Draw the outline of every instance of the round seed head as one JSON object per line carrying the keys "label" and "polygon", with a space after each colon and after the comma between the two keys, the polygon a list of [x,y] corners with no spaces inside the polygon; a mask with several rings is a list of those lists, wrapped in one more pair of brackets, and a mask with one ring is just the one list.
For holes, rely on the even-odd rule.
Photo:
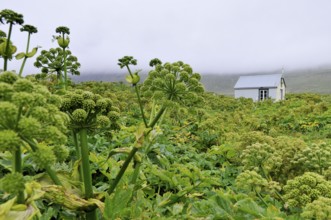
{"label": "round seed head", "polygon": [[13,86],[15,90],[15,91],[20,92],[26,92],[30,93],[33,92],[34,87],[32,82],[26,79],[18,79],[13,85]]}
{"label": "round seed head", "polygon": [[74,122],[78,123],[82,123],[85,122],[85,121],[87,117],[87,112],[83,109],[77,109],[72,113],[72,117],[74,121]]}
{"label": "round seed head", "polygon": [[20,190],[21,191],[24,190],[25,186],[25,182],[24,178],[22,174],[17,172],[13,172],[15,173],[10,173],[5,175],[1,180],[0,182],[0,186],[1,190],[6,192],[10,194],[18,194]]}
{"label": "round seed head", "polygon": [[97,122],[98,126],[102,128],[109,127],[110,123],[110,121],[108,117],[103,115],[98,115],[97,118]]}
{"label": "round seed head", "polygon": [[0,133],[0,152],[9,151],[13,152],[14,151],[20,147],[20,143],[21,143],[20,139],[17,134],[17,133],[12,130],[1,130]]}
{"label": "round seed head", "polygon": [[6,72],[2,72],[0,75],[0,82],[8,83],[9,84],[13,84],[17,79],[18,81],[18,77],[16,73],[9,71],[4,71]]}

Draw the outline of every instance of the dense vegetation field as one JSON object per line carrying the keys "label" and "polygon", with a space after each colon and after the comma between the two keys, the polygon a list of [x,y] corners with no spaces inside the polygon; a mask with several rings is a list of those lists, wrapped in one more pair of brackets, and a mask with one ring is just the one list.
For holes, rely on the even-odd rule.
{"label": "dense vegetation field", "polygon": [[[77,218],[83,210],[95,203],[105,208],[103,215],[109,219],[291,219],[310,219],[323,213],[324,217],[315,219],[329,219],[331,188],[330,179],[331,95],[303,94],[288,95],[286,101],[276,103],[269,101],[255,103],[247,99],[236,99],[211,93],[200,93],[198,102],[187,106],[170,103],[162,117],[148,135],[144,134],[143,125],[139,104],[133,87],[118,83],[87,82],[73,85],[68,89],[70,94],[84,95],[91,94],[95,97],[111,99],[116,120],[116,129],[108,128],[104,130],[88,132],[87,141],[94,196],[96,200],[83,200],[84,185],[81,184],[80,167],[74,142],[74,137],[66,118],[62,122],[54,121],[62,130],[54,130],[48,118],[40,118],[42,113],[52,110],[23,102],[26,108],[33,109],[18,131],[17,135],[26,134],[37,144],[41,154],[32,151],[29,141],[21,140],[25,196],[24,204],[28,205],[31,214],[38,210],[40,219],[48,219],[52,216],[59,218]],[[23,82],[46,93],[49,100],[62,99],[55,108],[61,109],[66,95],[53,95],[39,85],[46,84],[52,90],[50,82],[46,80],[37,81],[32,77],[22,80],[2,72],[1,77],[2,96],[0,108],[1,126],[1,137],[0,172],[2,187],[2,210],[14,207],[13,198],[19,186],[17,177],[13,180],[10,174],[14,168],[10,162],[14,155],[10,147],[13,141],[7,140],[8,131],[4,123],[10,116],[7,109],[18,105],[18,97],[24,92]],[[139,143],[138,150],[113,193],[107,193],[130,152]],[[47,165],[51,166],[63,182],[62,197],[44,171]],[[141,97],[147,119],[162,106],[153,99]],[[44,124],[32,129],[30,124],[25,126],[33,117],[37,117]],[[9,87],[20,91],[8,94]],[[7,189],[15,183],[15,189]],[[47,114],[43,117],[53,117]]]}
{"label": "dense vegetation field", "polygon": [[[68,50],[70,30],[63,26],[55,30],[60,35],[56,38],[59,47],[41,51],[35,62],[35,66],[41,68],[42,73],[23,77],[21,73],[7,71],[7,64],[16,52],[15,47],[4,34],[0,39],[0,54],[5,66],[0,74],[0,220],[23,219],[240,219],[293,219],[307,219],[326,220],[331,218],[331,95],[301,93],[287,95],[286,100],[278,102],[269,101],[257,102],[242,98],[238,99],[205,91],[199,74],[194,72],[191,66],[180,61],[173,63],[163,63],[157,59],[150,60],[151,69],[146,79],[141,80],[139,73],[131,71],[132,66],[137,65],[137,60],[129,56],[119,59],[119,68],[125,68],[128,72],[125,78],[128,84],[111,82],[92,82],[72,83],[67,74],[79,75],[78,69],[80,65],[77,58]],[[3,10],[0,14],[0,18],[21,20],[15,12]],[[25,59],[30,58],[37,53],[32,51],[17,56]]]}

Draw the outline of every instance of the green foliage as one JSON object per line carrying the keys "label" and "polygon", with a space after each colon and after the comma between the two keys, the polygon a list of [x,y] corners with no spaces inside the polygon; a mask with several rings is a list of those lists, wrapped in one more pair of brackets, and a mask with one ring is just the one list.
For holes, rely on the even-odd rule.
{"label": "green foliage", "polygon": [[24,185],[26,181],[24,179],[23,175],[20,173],[19,173],[16,172],[5,175],[0,181],[0,190],[2,190],[8,193],[13,194],[17,194],[19,191],[24,190],[25,186],[26,185]]}
{"label": "green foliage", "polygon": [[320,143],[316,144],[314,143],[307,147],[303,150],[295,155],[293,163],[298,166],[302,166],[303,167],[307,170],[316,172],[322,175],[324,174],[325,170],[327,170],[331,165],[331,145],[328,144],[324,142],[325,143]]}
{"label": "green foliage", "polygon": [[12,130],[0,130],[0,151],[15,151],[20,145],[21,144],[20,139],[17,134]]}
{"label": "green foliage", "polygon": [[[36,158],[30,164],[33,168],[28,172],[36,173],[38,169],[46,169],[52,178],[56,178],[52,173],[51,167],[56,161],[54,154],[53,149],[59,146],[66,144],[67,140],[66,132],[67,132],[66,124],[67,120],[66,116],[53,104],[56,96],[52,95],[47,89],[26,79],[18,78],[15,73],[7,72],[0,73],[0,79],[4,93],[0,98],[0,136],[2,136],[0,143],[2,152],[9,151],[12,155],[12,171],[19,174],[23,173],[24,165],[23,158]],[[22,188],[19,188],[18,203],[24,202],[24,196]],[[39,151],[37,144],[43,142],[43,152]]]}
{"label": "green foliage", "polygon": [[241,155],[243,166],[244,164],[244,169],[254,169],[257,171],[261,171],[264,175],[268,174],[272,171],[274,171],[282,165],[282,160],[281,156],[277,150],[273,147],[267,144],[263,144],[257,143],[250,146],[247,146],[245,150],[244,150]]}
{"label": "green foliage", "polygon": [[56,157],[54,154],[53,150],[46,145],[40,144],[38,145],[38,149],[30,154],[30,156],[32,160],[36,166],[36,169],[41,170],[46,169],[49,164],[53,164],[55,163],[57,158]]}
{"label": "green foliage", "polygon": [[14,73],[10,71],[5,71],[1,73],[0,76],[0,81],[5,83],[12,84],[18,79],[18,76]]}
{"label": "green foliage", "polygon": [[320,197],[319,198],[311,203],[307,204],[303,209],[303,212],[301,213],[301,217],[304,219],[326,220],[331,218],[331,200],[330,198]]}
{"label": "green foliage", "polygon": [[126,215],[130,209],[128,205],[132,197],[133,189],[129,188],[124,190],[119,191],[115,191],[117,192],[111,196],[106,196],[104,218],[107,219],[112,219],[121,218],[121,217]]}
{"label": "green foliage", "polygon": [[15,54],[17,50],[17,47],[10,41],[4,38],[1,38],[0,43],[0,56],[4,58],[4,59],[8,59],[11,60],[13,56],[13,54]]}
{"label": "green foliage", "polygon": [[288,206],[292,208],[299,207],[301,208],[312,202],[322,196],[322,197],[331,198],[331,183],[325,180],[324,177],[312,172],[306,172],[306,173],[291,180],[288,180],[286,185],[284,187],[284,193],[285,191],[284,198]]}

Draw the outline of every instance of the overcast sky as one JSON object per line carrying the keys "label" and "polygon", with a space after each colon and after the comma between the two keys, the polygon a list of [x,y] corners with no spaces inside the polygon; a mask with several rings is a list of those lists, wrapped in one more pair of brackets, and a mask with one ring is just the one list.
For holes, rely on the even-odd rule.
{"label": "overcast sky", "polygon": [[[66,26],[70,28],[70,50],[80,59],[82,73],[103,72],[111,73],[120,72],[117,60],[126,55],[134,56],[138,61],[137,69],[149,70],[148,62],[156,57],[165,62],[172,62],[180,60],[191,65],[196,72],[205,73],[240,73],[260,71],[272,71],[283,67],[287,70],[310,67],[317,67],[331,63],[331,1],[327,0],[175,0],[97,0],[90,1],[80,0],[58,0],[54,1],[40,0],[1,0],[1,9],[10,9],[24,15],[25,24],[30,24],[38,27],[38,33],[31,36],[31,46],[39,45],[46,50],[57,46],[57,42],[51,42],[57,26]],[[18,26],[15,26],[12,40],[18,47],[18,51],[24,51],[27,37],[26,33],[21,33]],[[34,57],[26,63],[26,73],[35,73],[39,70],[33,67]],[[12,61],[9,65],[9,69],[19,70],[20,62]],[[1,25],[0,29],[7,32],[8,27]]]}

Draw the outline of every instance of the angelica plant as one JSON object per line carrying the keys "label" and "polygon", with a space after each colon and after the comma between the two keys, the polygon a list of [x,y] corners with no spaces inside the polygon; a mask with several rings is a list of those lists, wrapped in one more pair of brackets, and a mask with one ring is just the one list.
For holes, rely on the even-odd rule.
{"label": "angelica plant", "polygon": [[303,219],[308,220],[314,219],[317,220],[327,220],[331,219],[331,200],[330,198],[320,197],[319,198],[311,203],[307,204],[303,209],[302,213],[300,215]]}
{"label": "angelica plant", "polygon": [[192,68],[187,64],[180,61],[172,63],[165,63],[163,66],[160,61],[154,59],[151,63],[155,69],[149,72],[148,76],[142,85],[141,90],[144,96],[157,100],[162,105],[161,109],[165,109],[168,104],[172,103],[176,103],[187,106],[192,106],[195,102],[201,101],[201,97],[197,95],[204,92],[203,86],[200,82],[201,78],[200,74],[194,73]]}
{"label": "angelica plant", "polygon": [[68,48],[70,40],[68,36],[70,32],[68,27],[58,27],[55,32],[61,35],[56,37],[59,47],[55,48],[52,48],[48,51],[42,50],[40,55],[36,58],[36,62],[34,64],[37,68],[41,68],[42,73],[46,74],[51,73],[56,73],[57,77],[58,85],[62,88],[66,89],[68,83],[68,79],[67,74],[69,72],[73,75],[80,75],[79,68],[80,68],[80,64],[78,61],[77,57],[72,55],[72,52]]}
{"label": "angelica plant", "polygon": [[22,76],[22,73],[27,59],[32,57],[37,53],[38,47],[34,47],[29,53],[30,39],[31,35],[35,33],[37,33],[37,28],[31,25],[24,25],[20,30],[23,32],[28,32],[28,36],[26,49],[25,53],[23,52],[19,53],[16,55],[16,59],[18,59],[18,60],[23,58],[23,61],[19,72],[19,76]]}
{"label": "angelica plant", "polygon": [[[12,153],[13,157],[13,173],[17,173],[22,174],[23,170],[22,157],[22,150],[23,146],[27,150],[27,154],[32,158],[34,162],[40,169],[45,170],[56,184],[61,185],[61,183],[51,166],[57,159],[53,149],[62,148],[67,141],[65,133],[66,131],[66,115],[59,111],[60,99],[57,95],[53,95],[44,87],[36,84],[26,79],[20,79],[15,73],[6,71],[0,74],[0,140],[0,152],[8,151]],[[23,203],[25,199],[22,188],[18,194],[18,202]]]}
{"label": "angelica plant", "polygon": [[246,170],[238,175],[235,181],[235,184],[238,190],[245,192],[253,196],[257,195],[259,199],[266,205],[268,204],[265,201],[262,196],[264,194],[269,194],[272,196],[276,196],[281,199],[282,199],[279,194],[279,192],[281,188],[280,184],[277,182],[268,180],[264,178],[259,174],[257,172],[253,171]]}
{"label": "angelica plant", "polygon": [[331,145],[324,142],[323,143],[316,144],[316,143],[312,144],[301,151],[297,152],[297,153],[294,157],[292,163],[295,165],[300,166],[304,169],[308,171],[313,171],[318,173],[322,176],[328,168],[331,167]]}
{"label": "angelica plant", "polygon": [[251,193],[252,192],[256,193],[260,193],[262,189],[267,187],[268,183],[268,181],[260,175],[254,171],[250,171],[246,170],[237,176],[235,184],[236,184],[237,188],[243,191]]}
{"label": "angelica plant", "polygon": [[[117,121],[119,117],[118,113],[114,112],[114,108],[112,108],[112,101],[108,98],[103,98],[100,96],[88,91],[75,90],[74,92],[69,92],[63,96],[61,110],[67,114],[70,118],[69,126],[72,131],[76,148],[76,153],[78,160],[81,160],[82,167],[82,176],[84,184],[85,198],[93,198],[93,190],[92,179],[89,161],[89,150],[87,144],[87,139],[88,131],[99,130],[101,129],[110,131],[119,128]],[[95,208],[86,214],[87,219],[97,219]],[[77,133],[79,136],[79,145],[78,142]]]}
{"label": "angelica plant", "polygon": [[295,179],[288,180],[286,184],[283,188],[284,192],[285,192],[284,197],[287,205],[291,208],[297,208],[295,207],[301,208],[314,201],[320,197],[331,198],[331,183],[323,178],[324,177],[316,173],[311,172],[307,172],[302,175],[294,178]]}
{"label": "angelica plant", "polygon": [[24,23],[23,16],[24,15],[20,14],[8,9],[5,9],[0,12],[0,21],[3,25],[6,22],[9,26],[8,34],[7,35],[7,39],[3,40],[3,41],[0,45],[0,52],[1,56],[4,58],[4,69],[2,70],[6,71],[7,69],[7,64],[8,60],[12,59],[12,55],[16,52],[17,48],[10,42],[12,31],[13,25],[17,24],[21,25]]}
{"label": "angelica plant", "polygon": [[[56,33],[57,33],[60,35],[56,37],[58,44],[61,48],[62,48],[64,56],[66,54],[66,48],[68,48],[70,41],[69,37],[67,36],[71,33],[70,32],[69,28],[62,26],[56,28]],[[68,86],[67,85],[67,61],[66,63],[67,56],[65,56],[63,57],[63,61],[64,65],[63,67],[64,75],[63,74],[64,81],[64,87]],[[77,75],[79,75],[78,73]]]}
{"label": "angelica plant", "polygon": [[269,172],[274,171],[282,165],[282,158],[279,152],[274,147],[267,144],[263,144],[257,143],[246,147],[246,149],[242,152],[241,156],[242,160],[242,164],[244,165],[244,169],[253,169],[259,172],[262,172],[265,178],[269,178]]}
{"label": "angelica plant", "polygon": [[[137,60],[130,56],[125,56],[119,60],[118,65],[122,68],[126,67],[129,73],[126,77],[127,82],[131,84],[135,89],[144,126],[139,128],[135,134],[136,138],[136,141],[124,163],[108,191],[109,194],[113,193],[117,185],[124,174],[128,166],[138,150],[148,143],[148,139],[147,137],[153,129],[157,123],[161,121],[163,115],[168,107],[177,103],[189,105],[199,100],[197,93],[201,93],[205,90],[200,82],[201,77],[198,73],[194,73],[190,66],[180,61],[172,64],[168,63],[162,65],[162,62],[158,58],[151,60],[150,66],[155,68],[155,70],[150,71],[147,78],[141,87],[137,88],[140,81],[139,71],[132,72],[129,65],[137,65]],[[158,111],[155,111],[155,101],[154,103],[149,122],[147,120],[141,98],[141,92],[146,97],[158,101],[161,107]],[[138,173],[141,165],[137,165],[134,172]],[[135,183],[136,179],[132,179],[132,183]],[[133,178],[137,178],[136,174]]]}

